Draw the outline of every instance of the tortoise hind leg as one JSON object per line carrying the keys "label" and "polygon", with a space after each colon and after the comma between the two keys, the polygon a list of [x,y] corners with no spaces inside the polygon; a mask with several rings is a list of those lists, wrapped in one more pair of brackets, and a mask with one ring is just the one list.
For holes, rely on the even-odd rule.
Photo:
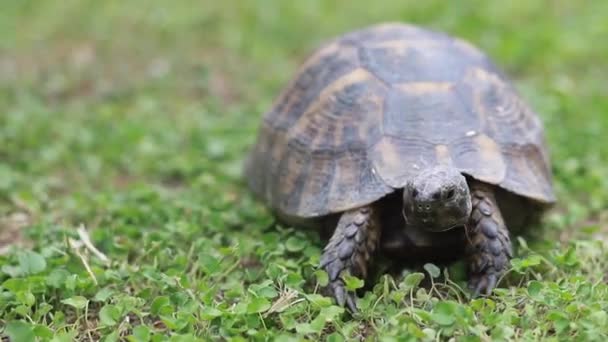
{"label": "tortoise hind leg", "polygon": [[493,190],[490,186],[477,182],[471,182],[472,211],[467,228],[467,241],[466,252],[468,260],[469,286],[475,297],[481,294],[489,295],[496,285],[498,280],[508,267],[509,261],[512,256],[512,248],[508,231],[496,201]]}
{"label": "tortoise hind leg", "polygon": [[379,243],[381,229],[377,213],[372,206],[367,206],[345,212],[341,215],[334,232],[324,250],[321,258],[320,267],[328,273],[329,279],[328,289],[339,305],[346,306],[353,312],[357,311],[355,294],[346,291],[342,275],[347,274],[365,279],[367,276],[369,263]]}

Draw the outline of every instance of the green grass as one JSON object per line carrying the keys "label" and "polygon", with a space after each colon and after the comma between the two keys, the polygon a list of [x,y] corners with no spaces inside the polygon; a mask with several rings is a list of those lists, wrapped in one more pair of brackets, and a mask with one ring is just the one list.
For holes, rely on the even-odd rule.
{"label": "green grass", "polygon": [[[458,341],[540,340],[605,341],[608,337],[608,288],[605,277],[608,266],[608,92],[605,84],[608,77],[608,2],[604,1],[458,1],[343,1],[210,1],[65,1],[6,1],[0,12],[0,246],[0,332],[16,341],[126,340],[130,341],[251,340],[326,340],[381,339],[389,341],[446,340],[453,336]],[[532,239],[513,239],[518,249],[508,281],[488,299],[468,300],[462,288],[465,280],[458,263],[449,269],[450,281],[434,279],[430,287],[420,286],[423,275],[428,281],[438,270],[404,272],[401,277],[381,277],[375,287],[360,299],[361,313],[353,318],[318,293],[313,279],[323,244],[314,233],[272,226],[273,218],[246,190],[240,173],[242,160],[255,137],[260,117],[308,53],[324,40],[343,32],[387,19],[416,23],[463,37],[485,50],[512,78],[546,124],[559,202]],[[76,229],[83,224],[95,246],[110,259],[107,263],[83,246]]]}

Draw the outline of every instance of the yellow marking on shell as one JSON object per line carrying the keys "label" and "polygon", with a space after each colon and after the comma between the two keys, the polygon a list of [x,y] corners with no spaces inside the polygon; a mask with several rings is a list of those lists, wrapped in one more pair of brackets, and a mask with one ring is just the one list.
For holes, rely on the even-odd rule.
{"label": "yellow marking on shell", "polygon": [[481,170],[481,174],[487,175],[487,180],[492,182],[499,183],[505,178],[506,172],[506,167],[500,146],[491,138],[484,134],[481,134],[474,137],[472,140],[477,145],[479,153],[479,165],[475,166]]}
{"label": "yellow marking on shell", "polygon": [[390,40],[374,42],[364,45],[368,48],[377,49],[383,49],[390,50],[391,53],[397,55],[405,55],[408,49],[412,47],[411,41],[407,41],[400,39],[395,40]]}
{"label": "yellow marking on shell", "polygon": [[305,170],[305,161],[301,153],[297,153],[293,150],[290,155],[285,153],[283,162],[284,162],[282,171],[280,175],[278,191],[279,191],[281,201],[284,201],[292,196],[295,191],[297,193],[298,179],[302,174],[304,168]]}
{"label": "yellow marking on shell", "polygon": [[358,68],[339,78],[326,87],[320,94],[317,100],[311,104],[301,116],[299,120],[289,129],[288,136],[292,136],[293,134],[298,132],[304,127],[308,125],[311,119],[309,115],[314,115],[319,111],[333,98],[334,94],[351,85],[371,80],[378,82],[378,84],[382,84],[376,77],[363,68]]}
{"label": "yellow marking on shell", "polygon": [[[366,100],[375,106],[373,107],[376,108],[382,109],[384,105],[384,97],[377,94],[371,94],[366,97]],[[380,110],[380,113],[382,113],[382,110]]]}
{"label": "yellow marking on shell", "polygon": [[349,86],[363,81],[372,80],[377,80],[375,76],[363,68],[357,68],[349,73],[337,79],[326,87],[321,93],[319,97],[321,101],[335,93],[340,91]]}
{"label": "yellow marking on shell", "polygon": [[316,200],[312,199],[318,195],[318,194],[328,190],[322,187],[331,186],[332,183],[326,184],[329,178],[329,174],[324,171],[330,170],[330,166],[334,163],[333,157],[323,157],[317,156],[310,159],[311,169],[307,176],[302,188],[302,198],[299,204],[298,212],[304,212],[309,211],[309,207],[315,204],[310,202]]}
{"label": "yellow marking on shell", "polygon": [[[480,115],[479,116],[482,122],[482,127],[491,127],[496,131],[500,130],[505,120],[509,120],[515,124],[511,128],[519,128],[519,133],[527,137],[534,134],[535,130],[528,127],[537,127],[541,126],[539,119],[531,109],[516,92],[495,73],[477,67],[469,69],[465,78],[466,82],[472,85],[473,93],[473,106]],[[499,100],[499,103],[491,107],[484,103],[483,98],[484,94],[489,91],[493,91]]]}
{"label": "yellow marking on shell", "polygon": [[335,42],[332,42],[318,50],[308,57],[297,70],[295,74],[295,78],[291,80],[291,82],[281,93],[273,102],[272,107],[276,107],[280,103],[284,101],[286,97],[290,96],[289,102],[283,107],[288,108],[292,107],[292,102],[299,97],[295,93],[298,89],[293,86],[301,74],[311,66],[317,64],[321,60],[326,57],[334,54],[340,53],[341,49],[349,49]]}
{"label": "yellow marking on shell", "polygon": [[341,48],[345,48],[336,42],[332,42],[326,46],[321,48],[304,61],[304,63],[299,67],[297,72],[298,74],[311,66],[316,64],[322,59],[326,57],[339,52]]}
{"label": "yellow marking on shell", "polygon": [[547,194],[546,190],[547,178],[551,178],[546,173],[546,169],[541,161],[540,165],[534,154],[531,155],[522,151],[521,153],[515,153],[509,157],[509,167],[512,175],[509,180],[510,184],[515,187],[521,192],[529,196],[539,199],[547,199]]}
{"label": "yellow marking on shell", "polygon": [[419,31],[421,30],[417,27],[412,25],[394,21],[396,22],[386,22],[377,24],[371,27],[371,28],[374,32],[381,33],[389,32],[389,31],[397,29],[404,30],[408,30],[414,32]]}
{"label": "yellow marking on shell", "polygon": [[484,92],[490,87],[501,87],[502,81],[495,74],[478,67],[472,67],[467,70],[464,81],[470,85],[473,91],[472,98],[474,111],[476,112],[480,121],[481,127],[485,127],[488,122],[491,113],[489,113],[482,99]]}
{"label": "yellow marking on shell", "polygon": [[441,164],[448,165],[452,163],[451,155],[448,146],[447,146],[443,144],[440,144],[435,147],[435,152],[437,161]]}
{"label": "yellow marking on shell", "polygon": [[365,44],[365,48],[380,49],[384,49],[388,51],[394,55],[403,56],[407,53],[409,49],[418,49],[416,50],[423,53],[429,51],[430,51],[434,48],[441,47],[442,42],[426,38],[420,39],[413,38],[411,39],[395,39],[380,41],[370,42]]}
{"label": "yellow marking on shell", "polygon": [[396,145],[392,143],[387,138],[382,138],[374,147],[374,153],[376,153],[382,163],[379,165],[379,169],[384,170],[393,170],[398,169],[403,163],[401,155],[397,149]]}
{"label": "yellow marking on shell", "polygon": [[454,86],[453,83],[447,82],[409,82],[407,83],[402,83],[395,85],[398,89],[404,92],[415,94],[421,94],[433,92],[443,92],[451,90]]}
{"label": "yellow marking on shell", "polygon": [[[374,123],[381,122],[384,105],[384,98],[374,93],[370,93],[359,99],[356,108],[362,108],[356,110],[366,110],[362,114],[368,117],[364,120],[353,120],[353,116],[348,115],[341,117],[334,116],[333,113],[317,108],[319,115],[314,117],[319,119],[317,121],[324,123],[325,126],[319,127],[320,133],[317,139],[314,139],[310,144],[312,149],[318,148],[328,143],[327,137],[330,126],[333,130],[331,142],[335,147],[343,145],[346,139],[353,140],[364,140],[369,129],[370,123]],[[344,126],[353,123],[354,131],[352,136],[345,137]],[[331,121],[326,120],[321,116],[331,116]],[[350,110],[349,114],[353,113]]]}
{"label": "yellow marking on shell", "polygon": [[330,203],[341,203],[346,207],[352,205],[353,198],[357,196],[354,190],[359,188],[360,176],[360,171],[356,156],[346,153],[338,156],[334,159],[335,165],[333,181],[331,182],[328,197]]}
{"label": "yellow marking on shell", "polygon": [[356,125],[359,139],[364,139],[367,135],[370,125],[375,125],[382,122],[382,118],[384,111],[384,97],[376,94],[371,94],[366,97],[370,110],[369,110],[366,115],[369,115],[369,119]]}
{"label": "yellow marking on shell", "polygon": [[483,58],[484,54],[475,46],[469,42],[465,40],[460,38],[454,37],[453,41],[454,45],[458,47],[462,50],[471,55],[473,55],[479,58]]}
{"label": "yellow marking on shell", "polygon": [[494,73],[482,68],[478,67],[470,67],[467,71],[465,79],[473,84],[476,82],[483,81],[489,83],[499,84],[503,83],[499,77],[499,76]]}
{"label": "yellow marking on shell", "polygon": [[285,149],[285,141],[283,133],[263,132],[264,136],[270,136],[275,133],[275,139],[270,149],[271,162],[275,166],[277,165],[283,156]]}
{"label": "yellow marking on shell", "polygon": [[519,176],[519,178],[529,185],[529,183],[533,183],[532,180],[536,181],[536,175],[532,171],[530,166],[526,160],[526,156],[517,155],[509,160],[511,160],[510,166]]}
{"label": "yellow marking on shell", "polygon": [[334,125],[333,139],[332,142],[334,146],[339,146],[344,140],[343,131],[341,125]]}

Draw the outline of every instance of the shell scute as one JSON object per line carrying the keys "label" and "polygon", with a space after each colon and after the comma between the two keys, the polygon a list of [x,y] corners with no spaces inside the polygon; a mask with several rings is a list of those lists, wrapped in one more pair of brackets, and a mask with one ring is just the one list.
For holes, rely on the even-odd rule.
{"label": "shell scute", "polygon": [[264,117],[257,139],[245,163],[245,171],[250,188],[274,209],[284,216],[307,218],[325,215],[368,204],[402,187],[413,176],[425,168],[441,163],[450,164],[469,176],[536,201],[549,203],[555,200],[551,182],[550,162],[541,121],[535,112],[528,106],[499,69],[495,67],[486,55],[468,42],[439,33],[409,25],[388,23],[348,33],[329,41],[307,59]]}

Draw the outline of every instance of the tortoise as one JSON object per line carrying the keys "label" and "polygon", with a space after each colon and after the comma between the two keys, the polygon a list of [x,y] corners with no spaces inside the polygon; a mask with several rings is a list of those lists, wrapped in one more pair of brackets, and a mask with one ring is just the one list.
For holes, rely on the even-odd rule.
{"label": "tortoise", "polygon": [[536,112],[527,104],[512,83],[488,56],[466,40],[423,27],[397,22],[375,24],[342,34],[325,42],[305,60],[295,76],[264,115],[257,137],[245,161],[244,172],[250,191],[267,206],[280,221],[295,227],[330,229],[331,236],[323,250],[319,266],[330,276],[327,289],[339,305],[356,312],[356,293],[345,290],[345,274],[366,278],[375,256],[382,254],[401,261],[421,262],[427,259],[466,260],[469,288],[474,296],[489,295],[508,267],[513,254],[510,239],[511,232],[534,225],[546,210],[555,203],[549,154],[542,123]]}

